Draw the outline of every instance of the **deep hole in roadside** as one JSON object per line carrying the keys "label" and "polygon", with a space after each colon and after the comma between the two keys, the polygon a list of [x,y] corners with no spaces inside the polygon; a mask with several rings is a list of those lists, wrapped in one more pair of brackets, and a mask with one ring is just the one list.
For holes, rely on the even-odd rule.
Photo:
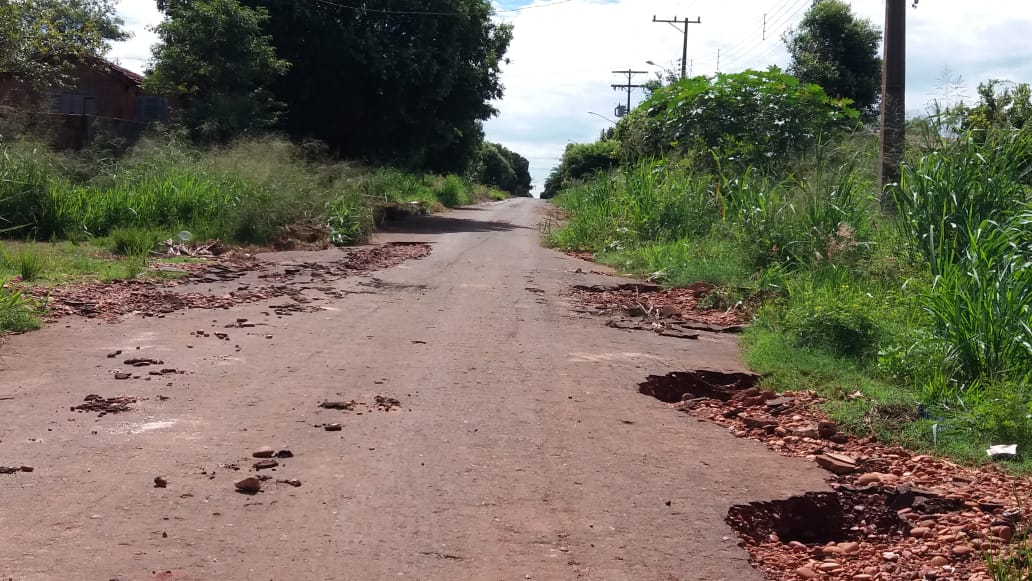
{"label": "deep hole in roadside", "polygon": [[663,376],[650,375],[639,386],[639,392],[667,403],[677,403],[685,399],[706,398],[728,401],[738,392],[755,386],[760,377],[746,373],[729,373],[699,370],[696,371],[673,372]]}
{"label": "deep hole in roadside", "polygon": [[845,488],[832,492],[813,492],[783,500],[756,502],[732,507],[729,511],[726,521],[747,544],[761,544],[770,542],[772,533],[776,535],[782,544],[796,541],[809,545],[868,539],[873,535],[882,538],[907,536],[911,526],[897,514],[898,495],[887,489],[858,489]]}

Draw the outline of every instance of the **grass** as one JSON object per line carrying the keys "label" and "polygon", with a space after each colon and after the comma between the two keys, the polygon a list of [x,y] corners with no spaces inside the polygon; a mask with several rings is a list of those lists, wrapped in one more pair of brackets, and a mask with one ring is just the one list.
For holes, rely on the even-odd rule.
{"label": "grass", "polygon": [[[99,281],[104,282],[141,277],[152,279],[166,279],[171,275],[166,272],[146,271],[146,262],[141,255],[121,256],[110,252],[110,242],[103,238],[87,244],[73,244],[69,242],[44,243],[28,242],[6,242],[0,252],[0,279],[9,279],[21,275],[18,270],[18,264],[4,257],[33,255],[46,265],[31,282],[36,285],[48,287]],[[175,259],[161,259],[162,262],[176,263]]]}
{"label": "grass", "polygon": [[38,306],[23,296],[21,292],[10,287],[8,279],[0,278],[0,334],[8,332],[19,332],[37,329],[42,325]]}
{"label": "grass", "polygon": [[[641,164],[567,188],[555,201],[569,216],[563,228],[549,232],[548,243],[561,248],[593,252],[601,262],[675,286],[707,281],[725,286],[729,294],[766,297],[743,341],[747,361],[775,389],[814,389],[827,397],[830,416],[852,431],[974,463],[984,462],[988,444],[1017,443],[1020,450],[1032,450],[1032,188],[1032,131],[973,137],[960,133],[910,157],[899,185],[891,191],[899,213],[884,213],[876,199],[871,149],[848,137],[841,145],[823,144],[787,171],[773,174],[749,168],[720,171],[668,160]],[[1021,471],[1032,471],[1032,453],[1009,467]]]}
{"label": "grass", "polygon": [[84,175],[74,155],[57,154],[29,142],[4,143],[0,150],[0,232],[42,240],[72,240],[111,237],[119,254],[140,254],[153,236],[166,237],[181,230],[191,231],[197,239],[218,238],[230,243],[267,244],[287,235],[287,227],[302,223],[325,223],[337,234],[332,237],[339,243],[361,243],[371,232],[378,206],[406,206],[415,201],[421,209],[432,211],[469,204],[479,199],[497,199],[505,196],[496,191],[474,185],[460,177],[417,174],[390,168],[371,169],[343,162],[312,162],[305,158],[303,149],[283,140],[268,138],[238,142],[217,150],[199,151],[170,141],[144,142],[122,157],[100,164],[91,175]]}

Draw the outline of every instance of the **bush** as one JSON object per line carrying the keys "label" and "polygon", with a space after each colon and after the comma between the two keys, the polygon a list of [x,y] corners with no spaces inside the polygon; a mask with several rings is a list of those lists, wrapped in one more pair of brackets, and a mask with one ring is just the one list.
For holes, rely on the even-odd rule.
{"label": "bush", "polygon": [[885,334],[878,319],[884,308],[864,289],[839,271],[827,271],[797,278],[790,282],[787,289],[787,297],[782,311],[775,315],[781,329],[793,336],[800,346],[824,350],[837,355],[861,360],[870,359],[877,354],[879,344]]}
{"label": "bush", "polygon": [[587,144],[568,144],[558,166],[551,173],[546,180],[542,198],[550,198],[579,181],[590,179],[601,173],[605,173],[617,167],[620,161],[620,143],[610,140],[604,140],[593,143]]}
{"label": "bush", "polygon": [[339,196],[327,206],[328,220],[327,225],[329,229],[331,242],[336,245],[342,246],[362,243],[367,239],[373,228],[373,215],[368,205],[359,197],[355,195],[344,194]]}
{"label": "bush", "polygon": [[463,179],[456,175],[448,175],[435,187],[434,192],[436,199],[446,207],[457,207],[471,203],[472,199],[469,186]]}
{"label": "bush", "polygon": [[699,164],[734,164],[738,166],[783,167],[816,142],[820,136],[854,125],[860,114],[847,106],[845,101],[832,99],[818,85],[806,84],[774,67],[765,71],[748,70],[740,73],[684,79],[653,91],[649,98],[616,125],[614,134],[626,159],[633,161],[669,155],[690,157]]}

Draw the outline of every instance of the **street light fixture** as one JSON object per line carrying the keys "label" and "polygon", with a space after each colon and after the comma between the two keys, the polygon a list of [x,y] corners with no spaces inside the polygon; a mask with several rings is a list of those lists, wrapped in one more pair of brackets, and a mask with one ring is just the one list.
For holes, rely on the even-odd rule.
{"label": "street light fixture", "polygon": [[609,118],[595,112],[589,111],[587,113],[598,117],[614,125],[618,124],[617,123],[617,122]]}

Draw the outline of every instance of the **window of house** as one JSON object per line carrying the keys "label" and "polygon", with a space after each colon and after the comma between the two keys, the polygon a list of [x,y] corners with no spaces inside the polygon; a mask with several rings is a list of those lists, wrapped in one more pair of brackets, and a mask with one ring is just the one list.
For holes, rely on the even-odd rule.
{"label": "window of house", "polygon": [[97,109],[97,102],[96,97],[89,95],[72,93],[74,94],[56,94],[51,96],[51,105],[50,109],[52,113],[56,113],[70,115],[96,115]]}
{"label": "window of house", "polygon": [[152,122],[159,122],[166,120],[167,105],[167,101],[165,97],[159,96],[139,96],[137,100],[136,110],[137,120],[145,123]]}

